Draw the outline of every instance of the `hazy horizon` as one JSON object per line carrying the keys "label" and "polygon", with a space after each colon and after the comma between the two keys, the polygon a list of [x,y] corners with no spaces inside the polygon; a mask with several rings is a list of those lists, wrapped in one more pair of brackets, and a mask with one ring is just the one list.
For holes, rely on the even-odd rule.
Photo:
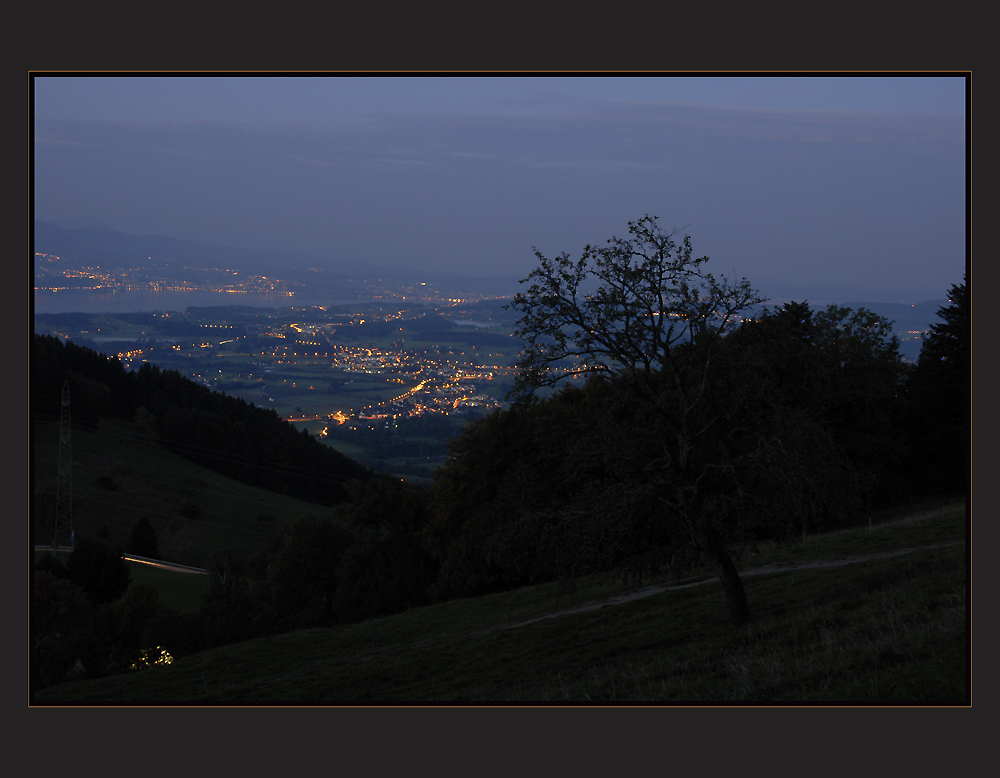
{"label": "hazy horizon", "polygon": [[715,273],[743,276],[775,297],[803,289],[835,299],[871,291],[891,300],[940,300],[965,272],[966,211],[965,78],[960,77],[701,77],[667,76],[625,78],[203,77],[35,76],[34,218],[59,224],[101,224],[122,232],[313,256],[319,260],[478,276],[525,276],[535,266],[534,247],[551,256],[627,234],[627,223],[648,214],[660,216],[661,226],[691,235],[696,256],[708,255]]}

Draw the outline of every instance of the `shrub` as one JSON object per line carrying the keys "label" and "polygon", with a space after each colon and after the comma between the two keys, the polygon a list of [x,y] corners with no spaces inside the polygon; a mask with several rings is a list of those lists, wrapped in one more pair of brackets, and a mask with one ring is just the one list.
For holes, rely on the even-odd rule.
{"label": "shrub", "polygon": [[192,520],[200,520],[203,515],[203,511],[201,507],[192,500],[186,500],[179,510],[179,514],[183,517]]}
{"label": "shrub", "polygon": [[128,566],[119,550],[111,548],[100,541],[87,538],[77,543],[67,562],[68,578],[83,590],[92,601],[97,604],[109,603],[118,599],[127,589],[131,578]]}
{"label": "shrub", "polygon": [[129,553],[158,560],[159,554],[157,536],[155,530],[146,517],[140,517],[133,526],[126,550]]}
{"label": "shrub", "polygon": [[257,516],[257,522],[262,526],[267,528],[271,528],[275,527],[277,520],[273,515],[266,514],[262,514]]}
{"label": "shrub", "polygon": [[77,660],[90,659],[89,645],[92,634],[93,605],[81,588],[66,580],[61,580],[47,571],[37,570],[34,576],[34,590],[32,599],[33,615],[32,633],[33,641],[33,679],[37,688],[62,681],[72,669]]}

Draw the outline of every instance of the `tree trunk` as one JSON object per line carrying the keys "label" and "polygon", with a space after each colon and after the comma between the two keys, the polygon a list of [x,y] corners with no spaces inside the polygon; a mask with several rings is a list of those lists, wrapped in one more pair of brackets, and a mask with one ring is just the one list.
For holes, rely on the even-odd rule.
{"label": "tree trunk", "polygon": [[740,627],[750,623],[751,613],[743,585],[728,550],[719,534],[709,520],[705,520],[699,531],[698,544],[709,558],[718,575],[726,596],[734,626]]}

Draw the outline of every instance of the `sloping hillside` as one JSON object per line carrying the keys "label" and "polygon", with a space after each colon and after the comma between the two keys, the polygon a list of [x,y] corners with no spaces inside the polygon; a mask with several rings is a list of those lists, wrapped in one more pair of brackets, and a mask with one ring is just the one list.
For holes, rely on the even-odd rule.
{"label": "sloping hillside", "polygon": [[[77,537],[100,537],[113,546],[125,548],[132,526],[142,516],[155,528],[162,559],[203,568],[214,550],[225,547],[256,549],[273,529],[279,529],[305,513],[329,514],[327,507],[251,486],[214,472],[154,443],[145,429],[129,420],[105,418],[94,429],[74,428],[71,438],[73,457],[73,525]],[[41,419],[34,426],[34,542],[42,544],[50,541],[56,502],[59,421]],[[224,456],[207,451],[204,456]]]}
{"label": "sloping hillside", "polygon": [[[753,625],[735,631],[729,626],[723,594],[713,585],[679,586],[640,599],[611,598],[624,592],[616,584],[582,579],[573,590],[551,584],[409,610],[393,616],[340,627],[306,630],[213,649],[141,672],[50,687],[38,694],[37,702],[87,700],[210,703],[258,701],[281,702],[463,701],[528,702],[544,700],[589,702],[670,701],[700,704],[723,701],[965,703],[969,694],[969,652],[966,601],[965,503],[924,506],[873,527],[811,537],[802,547],[761,548],[770,566],[783,561],[788,568],[746,578],[757,617]],[[845,564],[849,555],[871,556],[882,555]]]}

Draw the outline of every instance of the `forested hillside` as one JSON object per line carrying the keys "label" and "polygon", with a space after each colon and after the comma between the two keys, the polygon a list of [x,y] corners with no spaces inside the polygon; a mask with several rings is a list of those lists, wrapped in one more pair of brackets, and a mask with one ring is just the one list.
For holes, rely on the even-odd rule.
{"label": "forested hillside", "polygon": [[33,366],[33,411],[37,417],[59,417],[63,382],[69,381],[73,422],[82,425],[95,425],[100,416],[119,416],[143,424],[159,443],[208,468],[242,482],[298,498],[333,506],[348,499],[344,484],[351,479],[367,480],[373,474],[355,461],[317,442],[306,431],[298,431],[274,412],[201,386],[173,371],[146,364],[140,370],[126,372],[118,360],[51,336],[36,336]]}

